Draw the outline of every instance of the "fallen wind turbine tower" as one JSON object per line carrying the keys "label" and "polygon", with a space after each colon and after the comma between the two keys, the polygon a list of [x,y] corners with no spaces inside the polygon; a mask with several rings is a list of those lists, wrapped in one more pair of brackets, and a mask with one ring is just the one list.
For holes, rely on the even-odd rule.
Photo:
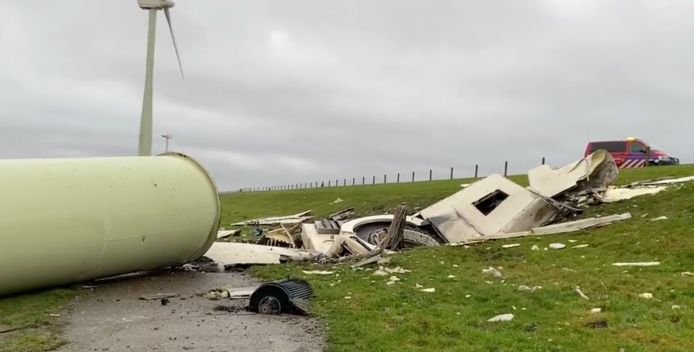
{"label": "fallen wind turbine tower", "polygon": [[163,10],[167,21],[182,78],[183,78],[183,72],[180,57],[174,35],[172,26],[170,10],[175,4],[172,0],[138,0],[138,5],[143,9],[149,11],[149,17],[147,43],[146,70],[145,86],[143,100],[139,134],[138,156],[150,156],[152,151],[153,127],[153,80],[154,56],[156,33],[156,27],[157,11]]}

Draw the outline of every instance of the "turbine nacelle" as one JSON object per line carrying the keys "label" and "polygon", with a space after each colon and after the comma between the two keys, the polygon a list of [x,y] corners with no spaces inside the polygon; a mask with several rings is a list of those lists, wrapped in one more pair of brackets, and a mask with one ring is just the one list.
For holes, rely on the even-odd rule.
{"label": "turbine nacelle", "polygon": [[167,9],[173,7],[175,4],[175,2],[171,0],[138,0],[138,5],[143,9],[156,9],[158,10],[163,9]]}

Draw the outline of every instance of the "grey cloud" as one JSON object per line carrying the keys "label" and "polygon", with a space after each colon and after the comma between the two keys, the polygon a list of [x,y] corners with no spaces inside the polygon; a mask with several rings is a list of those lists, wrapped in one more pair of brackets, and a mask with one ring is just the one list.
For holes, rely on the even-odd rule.
{"label": "grey cloud", "polygon": [[[180,0],[172,13],[187,79],[181,81],[163,16],[159,16],[155,72],[155,133],[174,133],[172,146],[199,159],[209,168],[222,189],[316,181],[377,176],[408,179],[413,169],[421,180],[432,168],[436,177],[445,177],[452,165],[459,176],[470,175],[478,163],[483,173],[500,172],[508,159],[513,173],[522,173],[545,156],[554,165],[580,158],[587,140],[639,136],[687,161],[694,161],[692,102],[694,24],[689,17],[694,6],[690,2],[542,0],[530,2],[508,1],[264,1]],[[61,157],[111,155],[135,154],[144,70],[146,15],[133,1],[77,0],[58,2],[1,0],[4,11],[0,15],[0,134],[0,157]],[[162,138],[156,138],[155,150],[163,150]]]}

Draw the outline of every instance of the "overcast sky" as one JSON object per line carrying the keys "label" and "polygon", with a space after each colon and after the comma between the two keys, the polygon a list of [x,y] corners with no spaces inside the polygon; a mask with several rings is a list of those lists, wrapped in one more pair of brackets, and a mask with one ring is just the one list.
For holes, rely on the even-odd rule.
{"label": "overcast sky", "polygon": [[[186,78],[181,81],[163,13],[159,14],[155,63],[154,133],[173,133],[172,149],[194,156],[209,168],[221,189],[341,179],[361,176],[394,179],[397,172],[424,178],[430,168],[442,179],[454,165],[457,177],[469,176],[478,162],[483,173],[502,172],[504,159],[509,161],[512,173],[523,173],[546,156],[550,164],[558,166],[581,157],[587,141],[637,136],[689,163],[694,161],[694,1],[647,1],[625,0],[449,1],[419,0],[340,1],[178,0],[172,15]],[[30,158],[135,155],[144,81],[147,15],[133,0],[0,0],[0,158]],[[163,152],[163,138],[155,137],[154,151]]]}

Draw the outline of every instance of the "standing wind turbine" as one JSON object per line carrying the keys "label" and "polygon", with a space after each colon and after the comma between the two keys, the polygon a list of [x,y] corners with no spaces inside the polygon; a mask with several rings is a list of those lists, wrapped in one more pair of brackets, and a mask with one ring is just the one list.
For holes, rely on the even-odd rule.
{"label": "standing wind turbine", "polygon": [[152,103],[153,95],[153,75],[156,21],[157,10],[164,10],[165,15],[171,35],[182,79],[183,77],[183,72],[180,58],[172,27],[169,9],[176,4],[170,0],[138,0],[138,4],[141,8],[149,11],[148,37],[147,42],[146,71],[145,85],[141,117],[140,125],[138,155],[143,156],[151,156],[153,132],[152,133],[153,119]]}

